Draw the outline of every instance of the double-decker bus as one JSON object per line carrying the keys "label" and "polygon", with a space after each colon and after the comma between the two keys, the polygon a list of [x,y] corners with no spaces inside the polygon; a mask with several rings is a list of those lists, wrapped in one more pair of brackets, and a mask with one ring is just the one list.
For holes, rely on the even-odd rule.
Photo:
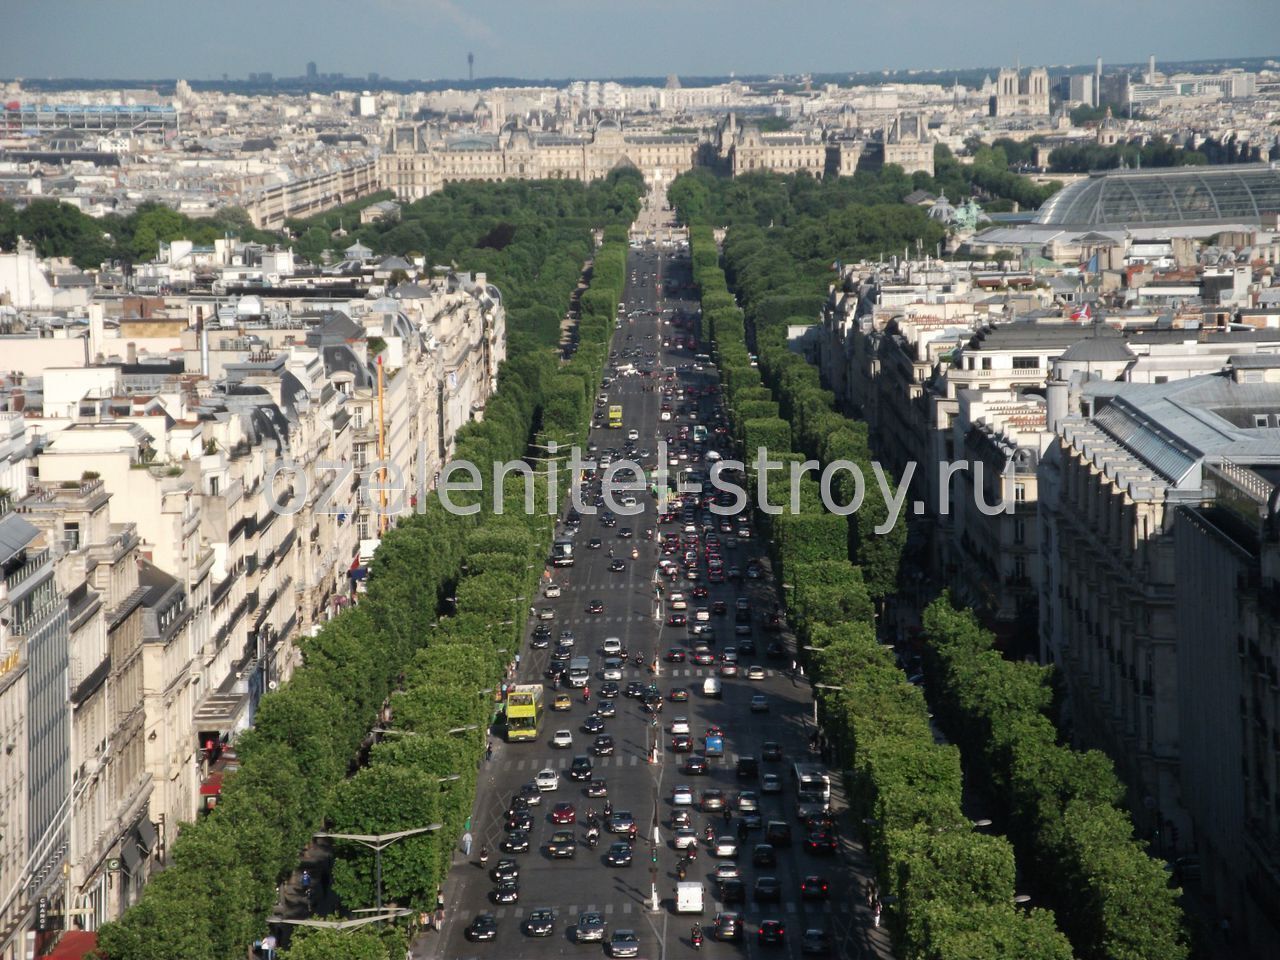
{"label": "double-decker bus", "polygon": [[608,429],[621,429],[623,424],[623,409],[621,405],[610,405],[608,412]]}
{"label": "double-decker bus", "polygon": [[537,739],[542,715],[543,695],[543,686],[536,684],[514,685],[508,690],[505,709],[506,721],[506,740],[510,742],[533,741]]}

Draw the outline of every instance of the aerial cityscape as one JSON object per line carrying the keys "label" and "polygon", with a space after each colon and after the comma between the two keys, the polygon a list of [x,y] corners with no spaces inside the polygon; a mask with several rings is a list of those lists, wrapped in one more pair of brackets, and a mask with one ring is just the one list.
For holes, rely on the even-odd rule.
{"label": "aerial cityscape", "polygon": [[1280,952],[1280,59],[1268,2],[1017,5],[716,3],[409,0],[204,7],[55,0],[6,12],[0,65],[0,960],[548,960],[567,957],[888,960],[1274,960]]}

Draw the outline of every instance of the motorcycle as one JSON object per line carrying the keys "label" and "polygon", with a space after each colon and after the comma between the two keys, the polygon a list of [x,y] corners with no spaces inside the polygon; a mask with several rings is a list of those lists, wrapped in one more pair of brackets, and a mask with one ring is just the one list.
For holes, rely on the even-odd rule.
{"label": "motorcycle", "polygon": [[695,949],[700,950],[703,940],[703,934],[700,926],[695,924],[691,933],[691,942]]}
{"label": "motorcycle", "polygon": [[586,836],[586,843],[589,848],[596,848],[598,841],[598,831],[594,830],[589,830]]}
{"label": "motorcycle", "polygon": [[638,548],[633,548],[631,552],[631,556],[633,560],[639,559],[639,553]]}

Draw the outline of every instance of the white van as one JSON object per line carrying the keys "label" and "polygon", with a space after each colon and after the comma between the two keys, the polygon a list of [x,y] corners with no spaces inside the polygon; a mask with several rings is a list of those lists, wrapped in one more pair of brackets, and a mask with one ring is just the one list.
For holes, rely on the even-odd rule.
{"label": "white van", "polygon": [[602,652],[607,656],[619,656],[622,651],[622,644],[620,639],[615,637],[609,637],[604,640],[602,646]]}
{"label": "white van", "polygon": [[704,680],[703,687],[703,695],[710,698],[720,698],[722,694],[722,688],[720,680],[714,677],[709,677]]}
{"label": "white van", "polygon": [[704,911],[704,885],[700,882],[678,882],[676,890],[676,912],[680,914],[688,914],[693,913],[701,915]]}

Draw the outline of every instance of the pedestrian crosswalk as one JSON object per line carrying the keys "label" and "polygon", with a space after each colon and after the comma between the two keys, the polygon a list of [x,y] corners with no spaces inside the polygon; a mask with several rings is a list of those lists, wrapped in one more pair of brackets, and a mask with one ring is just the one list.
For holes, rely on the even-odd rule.
{"label": "pedestrian crosswalk", "polygon": [[[525,771],[533,773],[548,768],[562,770],[568,769],[571,764],[571,757],[563,755],[540,758],[507,759],[498,763],[499,769],[518,772]],[[609,757],[594,757],[592,770],[636,766],[641,762],[638,755],[616,755]]]}
{"label": "pedestrian crosswalk", "polygon": [[[607,917],[618,915],[625,916],[644,912],[645,905],[629,901],[625,901],[620,904],[609,903],[602,905],[593,903],[581,904],[571,904],[563,908],[556,908],[557,915],[567,919],[572,919],[584,912],[598,912]],[[773,904],[774,910],[780,909],[791,915],[799,914],[804,906],[810,914],[818,912],[829,915],[833,913],[831,902],[801,904],[795,901],[789,901],[784,904]],[[536,903],[527,907],[517,906],[500,906],[493,911],[495,918],[500,920],[509,917],[521,921],[529,911],[540,908]],[[714,905],[715,912],[721,912],[727,909],[741,910],[741,905],[727,906],[717,901]],[[766,905],[757,904],[757,909],[767,912]]]}

